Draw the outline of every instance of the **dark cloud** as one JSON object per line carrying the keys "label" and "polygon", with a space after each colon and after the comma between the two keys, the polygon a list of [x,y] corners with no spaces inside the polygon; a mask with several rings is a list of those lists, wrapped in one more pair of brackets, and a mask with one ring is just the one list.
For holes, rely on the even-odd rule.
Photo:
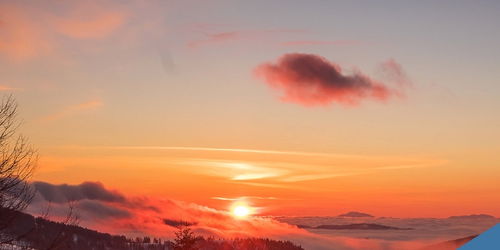
{"label": "dark cloud", "polygon": [[[307,106],[325,106],[335,102],[344,105],[351,106],[359,104],[362,100],[369,99],[380,101],[385,101],[394,96],[399,96],[399,91],[392,89],[382,82],[374,80],[359,71],[355,71],[350,74],[343,73],[340,66],[318,55],[310,54],[293,53],[291,54],[286,54],[279,58],[276,63],[265,63],[257,67],[255,71],[256,75],[261,78],[270,86],[279,90],[283,93],[282,100],[287,102],[291,102]],[[394,62],[388,65],[391,70],[396,69],[394,66],[400,66]]]}
{"label": "dark cloud", "polygon": [[125,197],[117,192],[106,189],[101,183],[97,182],[84,182],[78,185],[73,185],[65,184],[57,185],[39,181],[37,182],[33,182],[33,185],[38,193],[47,201],[55,203],[65,203],[69,201],[77,201],[86,199],[91,200],[95,200],[109,202],[114,202],[125,203],[126,201]]}
{"label": "dark cloud", "polygon": [[198,224],[195,222],[190,222],[181,220],[169,219],[163,219],[164,223],[167,225],[174,227],[181,227],[192,226]]}
{"label": "dark cloud", "polygon": [[77,211],[80,213],[85,213],[90,216],[94,218],[104,219],[119,218],[129,218],[133,216],[129,211],[116,207],[111,206],[99,201],[87,200],[83,200],[77,203]]}

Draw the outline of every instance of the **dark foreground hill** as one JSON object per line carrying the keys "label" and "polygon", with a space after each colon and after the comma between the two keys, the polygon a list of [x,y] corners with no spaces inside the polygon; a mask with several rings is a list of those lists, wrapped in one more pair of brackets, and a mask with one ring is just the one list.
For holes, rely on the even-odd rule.
{"label": "dark foreground hill", "polygon": [[42,218],[19,212],[15,212],[0,208],[0,225],[5,223],[5,218],[16,218],[8,222],[9,226],[5,228],[0,228],[0,243],[0,249],[54,249],[77,250],[166,250],[174,249],[199,250],[270,250],[303,250],[303,248],[288,241],[282,241],[258,238],[230,239],[225,239],[205,238],[191,233],[190,238],[186,240],[190,242],[189,246],[180,244],[179,241],[174,241],[164,240],[147,237],[140,237],[133,239],[128,238],[124,236],[112,235],[85,228],[79,226],[69,225],[52,221]]}

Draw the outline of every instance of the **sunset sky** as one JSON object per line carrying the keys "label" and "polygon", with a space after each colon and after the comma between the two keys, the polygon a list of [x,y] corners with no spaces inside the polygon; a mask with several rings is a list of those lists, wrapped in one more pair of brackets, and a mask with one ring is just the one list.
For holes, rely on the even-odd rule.
{"label": "sunset sky", "polygon": [[14,96],[18,103],[23,133],[39,151],[39,165],[33,180],[54,183],[78,184],[87,181],[96,181],[128,195],[162,197],[227,210],[237,201],[244,201],[259,215],[334,215],[353,210],[384,216],[415,217],[445,217],[458,214],[484,213],[500,216],[500,83],[500,30],[500,1],[105,1],[0,1],[0,92]]}

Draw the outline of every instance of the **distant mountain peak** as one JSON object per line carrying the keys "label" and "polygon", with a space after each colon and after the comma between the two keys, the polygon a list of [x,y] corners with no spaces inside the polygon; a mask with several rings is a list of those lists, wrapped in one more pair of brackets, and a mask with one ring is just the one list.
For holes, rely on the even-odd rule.
{"label": "distant mountain peak", "polygon": [[365,213],[363,213],[355,211],[351,211],[343,214],[338,215],[338,217],[373,217],[375,216]]}
{"label": "distant mountain peak", "polygon": [[341,230],[412,230],[412,228],[400,228],[396,227],[370,223],[355,223],[357,224],[337,225],[320,225],[315,227],[311,227],[300,225],[297,227],[302,228],[320,229]]}
{"label": "distant mountain peak", "polygon": [[495,217],[491,215],[485,214],[473,214],[469,215],[453,216],[448,217],[448,219],[494,219]]}

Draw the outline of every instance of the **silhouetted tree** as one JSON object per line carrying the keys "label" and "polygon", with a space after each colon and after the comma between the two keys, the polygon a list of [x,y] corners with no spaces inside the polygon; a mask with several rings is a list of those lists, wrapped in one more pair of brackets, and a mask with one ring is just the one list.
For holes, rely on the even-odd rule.
{"label": "silhouetted tree", "polygon": [[[68,249],[69,247],[68,243],[68,239],[70,239],[72,235],[68,229],[74,226],[78,226],[79,222],[79,218],[76,212],[75,203],[71,202],[68,202],[68,212],[64,220],[58,223],[57,226],[58,230],[55,231],[51,240],[48,245],[45,249],[48,250],[64,249]],[[48,219],[47,214],[44,219]]]}
{"label": "silhouetted tree", "polygon": [[[17,104],[12,96],[7,96],[2,99],[0,103],[0,245],[7,244],[25,239],[28,235],[37,230],[37,221],[22,220],[19,217],[33,199],[35,192],[30,182],[29,182],[36,167],[37,153],[35,149],[29,144],[27,139],[16,132],[19,126],[17,118]],[[44,248],[45,250],[56,249],[67,249],[62,244],[69,235],[65,230],[70,226],[76,226],[78,223],[78,218],[76,213],[74,204],[69,203],[69,211],[65,219],[59,223],[59,229],[52,234],[52,238]],[[42,217],[47,220],[49,208],[46,213]]]}
{"label": "silhouetted tree", "polygon": [[187,227],[180,227],[178,231],[178,232],[175,233],[176,237],[174,240],[174,249],[177,250],[194,250],[197,239],[191,229]]}
{"label": "silhouetted tree", "polygon": [[[0,215],[0,233],[7,229],[15,219],[16,211],[22,211],[28,206],[34,196],[34,192],[28,181],[32,175],[36,165],[37,155],[36,151],[32,148],[27,139],[16,132],[20,124],[17,120],[17,104],[11,95],[3,98],[0,104],[0,207],[3,211]],[[14,238],[10,237],[0,239],[0,243],[9,242],[18,237],[19,235]]]}

